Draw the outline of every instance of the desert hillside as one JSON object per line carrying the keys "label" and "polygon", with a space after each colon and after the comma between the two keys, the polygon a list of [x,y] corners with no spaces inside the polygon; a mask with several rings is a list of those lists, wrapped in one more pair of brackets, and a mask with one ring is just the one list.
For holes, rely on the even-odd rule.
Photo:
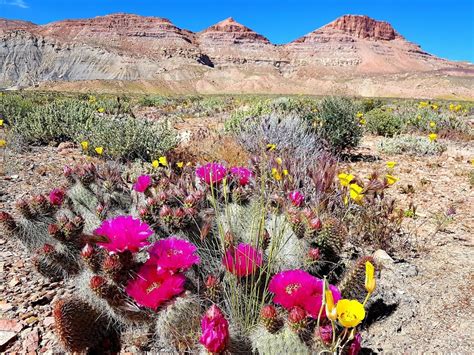
{"label": "desert hillside", "polygon": [[346,15],[285,45],[273,45],[267,38],[231,18],[226,19],[197,33],[179,28],[167,19],[126,14],[114,14],[90,19],[60,21],[40,26],[30,22],[0,19],[0,88],[39,87],[47,89],[187,93],[263,93],[286,94],[327,94],[342,93],[364,96],[377,96],[473,99],[474,66],[469,63],[452,62],[427,53],[417,45],[407,40],[388,23],[357,15]]}

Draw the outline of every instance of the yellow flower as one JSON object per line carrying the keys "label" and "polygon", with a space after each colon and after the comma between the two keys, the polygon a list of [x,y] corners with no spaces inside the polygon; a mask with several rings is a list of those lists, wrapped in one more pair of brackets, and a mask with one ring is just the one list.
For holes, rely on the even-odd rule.
{"label": "yellow flower", "polygon": [[419,103],[419,108],[423,108],[428,106],[428,102],[422,101],[420,102]]}
{"label": "yellow flower", "polygon": [[282,172],[284,176],[287,176],[289,173],[287,169],[284,169]]}
{"label": "yellow flower", "polygon": [[385,177],[387,181],[387,183],[389,186],[394,184],[400,179],[392,175],[388,174],[387,173]]}
{"label": "yellow flower", "polygon": [[278,157],[274,160],[276,161],[278,165],[282,165],[282,158]]}
{"label": "yellow flower", "polygon": [[420,120],[422,119],[422,116],[421,115],[417,115],[417,119]]}
{"label": "yellow flower", "polygon": [[440,107],[438,105],[435,104],[431,105],[431,106],[433,110],[436,110]]}
{"label": "yellow flower", "polygon": [[153,168],[158,168],[159,166],[159,161],[157,160],[153,160],[152,163],[151,162]]}
{"label": "yellow flower", "polygon": [[95,96],[89,96],[89,103],[93,103],[97,101],[96,100]]}
{"label": "yellow flower", "polygon": [[359,123],[362,125],[364,125],[368,122],[366,120],[362,118],[363,119],[360,119]]}
{"label": "yellow flower", "polygon": [[376,285],[376,280],[374,275],[375,273],[375,269],[373,265],[370,261],[367,261],[365,265],[366,266],[365,283],[365,287],[368,293],[372,293],[375,289]]}
{"label": "yellow flower", "polygon": [[160,165],[167,167],[168,165],[167,157],[165,156],[160,156],[158,160]]}
{"label": "yellow flower", "polygon": [[0,119],[0,126],[3,126],[4,120],[2,119]]}
{"label": "yellow flower", "polygon": [[82,148],[84,151],[87,150],[88,150],[89,144],[87,141],[82,141],[80,144]]}
{"label": "yellow flower", "polygon": [[325,309],[327,318],[331,320],[331,321],[335,321],[337,318],[337,310],[334,304],[333,294],[330,290],[326,290],[325,293],[326,300],[326,304]]}
{"label": "yellow flower", "polygon": [[362,112],[358,112],[356,115],[357,118],[362,118],[363,117],[363,113]]}
{"label": "yellow flower", "polygon": [[455,112],[457,112],[461,110],[462,109],[462,105],[458,104],[454,109]]}
{"label": "yellow flower", "polygon": [[474,167],[474,158],[472,159],[471,160],[471,165],[473,165]]}
{"label": "yellow flower", "polygon": [[98,110],[99,113],[104,113],[105,111],[106,110],[102,107],[101,106]]}
{"label": "yellow flower", "polygon": [[393,169],[397,164],[397,162],[393,161],[388,161],[387,160],[386,165],[389,169]]}
{"label": "yellow flower", "polygon": [[277,169],[276,168],[272,168],[272,175],[275,180],[280,181],[282,179],[281,175]]}
{"label": "yellow flower", "polygon": [[338,173],[338,177],[340,181],[341,186],[349,186],[350,182],[354,179],[354,176],[351,174],[340,173],[339,175]]}
{"label": "yellow flower", "polygon": [[365,310],[363,305],[359,301],[355,300],[341,299],[337,304],[336,309],[339,322],[342,326],[346,328],[350,328],[355,327],[360,324],[365,317]]}
{"label": "yellow flower", "polygon": [[5,140],[1,139],[0,140],[0,148],[4,148],[5,147],[7,142]]}
{"label": "yellow flower", "polygon": [[355,183],[351,184],[350,185],[350,196],[355,202],[359,203],[363,200],[364,194],[362,193],[363,189],[362,187]]}
{"label": "yellow flower", "polygon": [[102,155],[103,153],[104,148],[101,146],[100,147],[96,147],[95,150],[95,151],[98,155]]}
{"label": "yellow flower", "polygon": [[452,111],[456,110],[455,109],[455,106],[452,102],[449,106],[449,110]]}
{"label": "yellow flower", "polygon": [[276,150],[276,146],[277,148],[276,144],[267,144],[267,149],[268,151],[272,151]]}
{"label": "yellow flower", "polygon": [[432,133],[428,135],[428,139],[429,138],[431,142],[436,141],[438,136],[436,133]]}
{"label": "yellow flower", "polygon": [[184,162],[177,162],[176,164],[178,168],[183,168],[184,164]]}
{"label": "yellow flower", "polygon": [[431,129],[432,128],[436,127],[436,123],[434,121],[430,121],[429,126],[430,124]]}

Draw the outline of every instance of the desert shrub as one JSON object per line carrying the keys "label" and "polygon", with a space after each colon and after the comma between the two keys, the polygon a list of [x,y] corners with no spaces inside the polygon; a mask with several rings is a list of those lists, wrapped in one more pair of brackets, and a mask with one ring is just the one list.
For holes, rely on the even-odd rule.
{"label": "desert shrub", "polygon": [[143,121],[124,115],[112,116],[105,113],[98,113],[94,103],[71,99],[62,99],[43,105],[32,106],[30,110],[19,115],[13,120],[12,133],[31,143],[47,144],[51,142],[72,141],[79,143],[87,140],[89,152],[93,153],[95,147],[103,147],[105,157],[117,159],[131,159],[135,158],[148,159],[154,158],[172,148],[176,143],[176,133],[164,122],[159,123]]}
{"label": "desert shrub", "polygon": [[163,107],[170,104],[170,100],[171,101],[168,97],[159,95],[148,95],[139,99],[138,103],[140,106],[149,107]]}
{"label": "desert shrub", "polygon": [[[68,185],[49,194],[18,200],[18,219],[1,211],[0,224],[4,235],[21,241],[32,254],[36,270],[46,277],[56,280],[66,278],[77,287],[74,298],[60,298],[54,308],[57,336],[66,351],[107,353],[106,345],[120,348],[120,335],[128,330],[138,332],[151,352],[212,352],[249,353],[252,349],[263,352],[283,349],[301,352],[345,351],[347,347],[360,345],[359,326],[363,320],[363,309],[371,310],[378,267],[374,259],[364,253],[363,247],[370,247],[371,239],[360,239],[362,247],[356,250],[347,243],[349,231],[361,223],[360,219],[349,220],[346,216],[359,210],[374,196],[382,196],[388,185],[376,178],[362,184],[361,189],[353,193],[355,182],[348,178],[345,185],[336,181],[337,161],[329,159],[306,174],[310,179],[296,182],[291,172],[284,174],[285,161],[278,160],[274,150],[253,159],[250,167],[227,167],[222,164],[212,163],[194,168],[186,166],[176,167],[175,162],[153,168],[148,175],[141,175],[132,181],[127,180],[122,166],[110,163],[98,166],[86,164],[64,170]],[[339,310],[333,315],[321,316],[325,299],[330,310],[334,307],[323,294],[331,294]],[[358,310],[356,318],[344,319],[341,314],[349,303]],[[292,299],[290,290],[301,288],[312,291]],[[334,333],[334,338],[323,337],[322,331],[330,328]],[[356,340],[346,341],[347,327]],[[348,298],[339,304],[341,295]]]}
{"label": "desert shrub", "polygon": [[314,125],[317,133],[328,142],[330,149],[337,153],[339,153],[346,149],[355,148],[359,143],[362,136],[362,129],[356,116],[357,112],[357,107],[351,99],[343,97],[329,97],[322,99],[318,106],[318,114],[317,119]]}
{"label": "desert shrub", "polygon": [[439,142],[435,141],[430,141],[427,137],[407,136],[397,136],[399,137],[389,138],[383,139],[378,145],[378,150],[383,153],[388,154],[401,154],[426,155],[438,155],[443,153],[447,149],[445,145]]}
{"label": "desert shrub", "polygon": [[33,104],[32,100],[23,97],[19,95],[6,94],[0,93],[0,116],[4,121],[5,125],[12,125],[19,119],[24,116],[33,108]]}
{"label": "desert shrub", "polygon": [[366,113],[372,110],[380,108],[384,105],[383,101],[379,99],[367,98],[369,99],[363,99],[359,104],[360,107],[362,112],[365,113]]}
{"label": "desert shrub", "polygon": [[377,135],[388,137],[392,137],[401,133],[403,128],[403,122],[399,116],[395,115],[389,110],[378,108],[367,112],[364,116],[366,123],[366,130],[371,133]]}

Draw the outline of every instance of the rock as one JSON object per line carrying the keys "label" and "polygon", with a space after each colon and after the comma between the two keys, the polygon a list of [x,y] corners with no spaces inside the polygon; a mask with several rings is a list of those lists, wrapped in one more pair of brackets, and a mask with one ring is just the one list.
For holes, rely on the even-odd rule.
{"label": "rock", "polygon": [[15,276],[8,284],[9,287],[13,287],[19,284],[20,282],[19,278]]}
{"label": "rock", "polygon": [[27,352],[31,352],[35,353],[38,349],[39,341],[39,333],[37,328],[34,328],[26,337],[23,341],[22,344],[22,350],[26,351]]}
{"label": "rock", "polygon": [[16,320],[8,319],[0,319],[0,331],[5,331],[18,332],[22,330],[23,329],[23,325],[17,321]]}
{"label": "rock", "polygon": [[46,317],[43,322],[43,325],[46,327],[48,327],[54,324],[55,320],[54,321],[54,317]]}
{"label": "rock", "polygon": [[68,150],[75,149],[76,147],[75,143],[71,142],[63,142],[59,144],[57,148],[58,152],[60,152],[64,150]]}
{"label": "rock", "polygon": [[34,316],[32,316],[28,318],[24,321],[29,325],[31,325],[37,322],[38,320],[38,318]]}
{"label": "rock", "polygon": [[388,266],[393,264],[394,261],[384,250],[380,249],[376,251],[375,251],[373,255],[374,258],[376,262],[384,267],[388,267]]}
{"label": "rock", "polygon": [[13,305],[9,303],[5,303],[3,300],[1,303],[0,301],[0,311],[5,312],[9,311],[9,310],[13,309]]}
{"label": "rock", "polygon": [[7,350],[9,346],[17,336],[17,332],[5,331],[0,330],[0,351],[2,352]]}

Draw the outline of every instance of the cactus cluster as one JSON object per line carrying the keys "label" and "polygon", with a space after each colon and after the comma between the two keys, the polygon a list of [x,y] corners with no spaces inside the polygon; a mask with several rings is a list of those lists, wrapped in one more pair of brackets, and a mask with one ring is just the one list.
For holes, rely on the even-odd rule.
{"label": "cactus cluster", "polygon": [[[231,352],[252,349],[263,354],[279,352],[308,353],[322,346],[315,334],[317,312],[299,303],[285,310],[270,304],[273,296],[268,291],[269,280],[279,272],[296,269],[321,277],[326,274],[325,265],[338,263],[343,251],[348,231],[340,220],[336,204],[321,203],[296,191],[290,180],[274,182],[258,159],[254,159],[252,169],[208,164],[197,169],[160,167],[151,174],[129,181],[121,166],[109,163],[98,166],[89,163],[64,170],[68,185],[47,195],[17,202],[18,219],[4,212],[0,213],[0,225],[6,234],[16,237],[32,252],[35,267],[42,274],[54,280],[64,279],[76,286],[76,298],[58,300],[54,311],[58,338],[66,350],[80,352],[100,349],[107,351],[124,341],[127,335],[141,328],[148,338],[144,350],[178,352],[196,352],[204,349],[224,348]],[[361,299],[363,288],[360,261],[347,273],[339,287],[347,297]],[[314,289],[314,297],[321,297],[321,289]]]}

